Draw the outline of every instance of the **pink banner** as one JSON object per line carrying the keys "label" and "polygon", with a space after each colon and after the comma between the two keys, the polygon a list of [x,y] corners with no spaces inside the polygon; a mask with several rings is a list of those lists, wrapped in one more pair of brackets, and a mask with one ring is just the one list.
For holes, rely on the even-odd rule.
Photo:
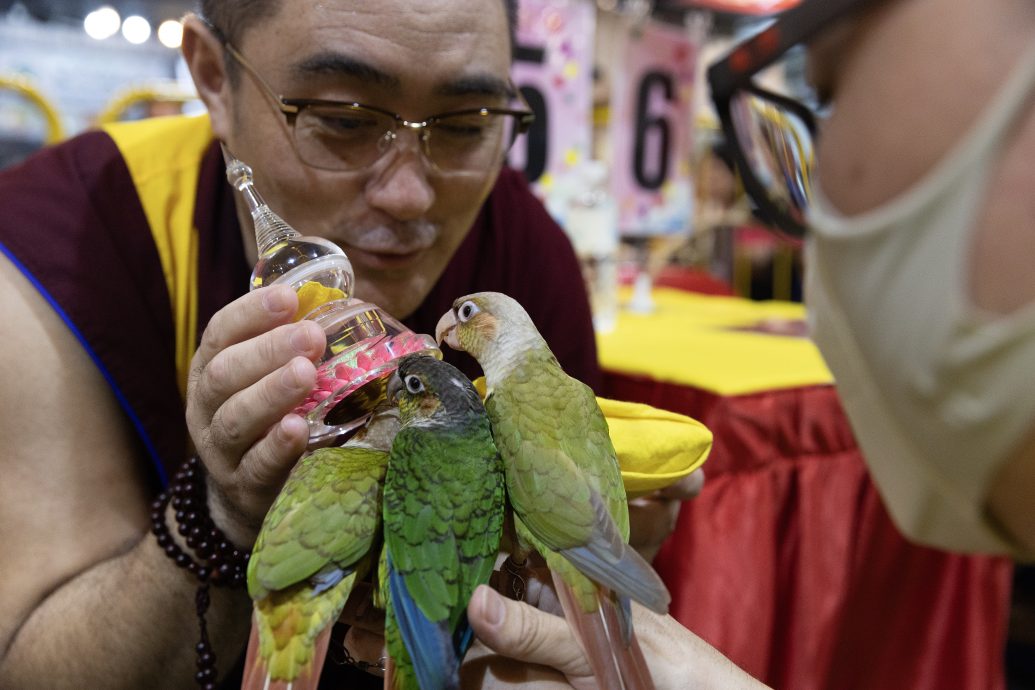
{"label": "pink banner", "polygon": [[512,166],[525,171],[529,179],[541,188],[550,186],[590,156],[592,137],[592,76],[595,24],[595,4],[584,0],[520,0],[514,67],[512,73],[514,81],[536,115],[536,122],[529,133],[517,140],[508,160]]}
{"label": "pink banner", "polygon": [[783,11],[800,4],[800,0],[675,0],[674,5],[692,8],[702,8],[741,14],[771,14]]}
{"label": "pink banner", "polygon": [[668,234],[688,232],[691,226],[692,198],[691,158],[692,154],[694,84],[699,47],[690,30],[675,26],[649,22],[628,32],[611,66],[612,92],[609,136],[612,149],[611,190],[619,208],[621,233],[629,236]]}

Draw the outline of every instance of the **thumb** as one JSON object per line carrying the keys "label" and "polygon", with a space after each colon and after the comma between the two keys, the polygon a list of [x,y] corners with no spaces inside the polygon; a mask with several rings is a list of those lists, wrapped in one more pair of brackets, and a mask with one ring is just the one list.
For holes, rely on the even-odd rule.
{"label": "thumb", "polygon": [[537,664],[553,668],[562,673],[570,680],[589,676],[591,672],[581,649],[563,618],[546,613],[524,603],[511,600],[500,595],[488,586],[480,585],[475,591],[468,606],[468,619],[478,638],[488,647],[498,654],[523,662]]}

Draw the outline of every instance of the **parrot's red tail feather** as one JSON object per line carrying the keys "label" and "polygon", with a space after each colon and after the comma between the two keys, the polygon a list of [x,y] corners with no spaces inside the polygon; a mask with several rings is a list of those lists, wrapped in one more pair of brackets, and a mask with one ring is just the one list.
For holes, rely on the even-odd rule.
{"label": "parrot's red tail feather", "polygon": [[[654,684],[634,631],[630,630],[631,635],[627,643],[622,632],[623,627],[620,621],[618,609],[613,598],[605,596],[600,596],[601,613],[604,618],[614,655],[626,690],[654,690]],[[631,627],[631,616],[627,622]]]}
{"label": "parrot's red tail feather", "polygon": [[[557,573],[552,573],[553,581],[567,621],[582,647],[599,687],[604,690],[626,690],[635,686],[626,686],[622,669],[625,645],[621,640],[616,617],[610,634],[607,621],[600,610],[590,613],[583,612],[573,592]],[[628,675],[634,678],[637,674],[627,671]]]}
{"label": "parrot's red tail feather", "polygon": [[248,643],[242,681],[242,690],[262,690],[265,683],[265,669],[259,659],[258,653],[259,643],[257,626],[253,620]]}

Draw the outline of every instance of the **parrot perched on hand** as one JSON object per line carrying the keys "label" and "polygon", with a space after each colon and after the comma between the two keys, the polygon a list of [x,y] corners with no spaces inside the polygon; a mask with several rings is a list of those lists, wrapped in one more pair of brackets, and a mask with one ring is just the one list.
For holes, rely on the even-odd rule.
{"label": "parrot perched on hand", "polygon": [[489,581],[500,545],[505,511],[505,489],[503,471],[481,399],[471,382],[457,369],[429,355],[410,355],[403,358],[388,385],[388,399],[397,403],[402,424],[391,448],[384,492],[384,547],[378,580],[386,602],[385,636],[390,660],[386,677],[388,690],[459,688],[459,665],[474,637],[466,618],[466,607],[476,586]]}
{"label": "parrot perched on hand", "polygon": [[507,490],[522,558],[530,547],[538,551],[548,563],[567,621],[579,639],[601,688],[653,688],[651,678],[633,633],[630,598],[659,613],[667,613],[670,596],[659,576],[628,544],[629,527],[628,508],[621,472],[605,419],[590,387],[566,375],[523,307],[502,293],[484,292],[458,298],[436,325],[436,339],[474,356],[484,371],[487,391],[485,405],[505,468]]}
{"label": "parrot perched on hand", "polygon": [[253,621],[242,685],[246,689],[310,690],[317,687],[334,621],[338,619],[355,583],[365,577],[376,560],[381,535],[382,489],[392,439],[399,427],[398,410],[384,404],[344,446],[321,448],[298,461],[266,516],[254,546],[247,570],[248,591],[254,602]]}

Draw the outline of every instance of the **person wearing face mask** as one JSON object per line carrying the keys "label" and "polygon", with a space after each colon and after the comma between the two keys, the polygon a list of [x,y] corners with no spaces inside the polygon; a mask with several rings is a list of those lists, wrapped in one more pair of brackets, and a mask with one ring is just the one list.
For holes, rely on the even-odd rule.
{"label": "person wearing face mask", "polygon": [[[838,391],[881,496],[898,528],[911,541],[952,552],[1005,555],[1022,564],[1035,560],[1035,402],[1030,383],[1035,366],[1035,273],[1029,265],[1035,249],[1035,5],[1027,0],[987,0],[979,4],[947,0],[804,0],[708,69],[712,94],[745,187],[763,218],[785,233],[806,238],[805,297],[812,334],[834,375]],[[483,639],[564,671],[574,687],[586,687],[584,666],[567,632],[542,613],[481,590],[475,603],[494,610],[494,620],[521,619],[520,629],[535,631],[517,643],[479,617],[475,628]],[[821,123],[806,106],[756,85],[753,77],[802,42],[807,45],[810,81],[831,110]],[[648,654],[660,688],[687,687],[677,669],[698,665],[716,669],[715,652],[696,639],[675,632],[666,650]],[[1003,678],[985,678],[960,687],[1001,687]],[[894,687],[915,687],[922,681],[904,675]],[[910,625],[888,610],[889,626]],[[849,665],[867,657],[862,647]]]}
{"label": "person wearing face mask", "polygon": [[[588,303],[572,247],[517,172],[503,168],[508,129],[519,129],[527,113],[508,77],[515,3],[510,0],[451,0],[439,3],[277,0],[205,1],[184,22],[183,54],[209,116],[160,119],[90,131],[0,174],[0,301],[6,325],[0,348],[4,406],[0,410],[0,534],[4,585],[0,590],[0,687],[187,687],[196,674],[202,688],[236,681],[226,670],[244,649],[251,603],[242,589],[211,587],[209,603],[195,598],[199,580],[173,548],[148,533],[151,520],[171,530],[209,520],[228,545],[219,557],[236,566],[253,541],[264,514],[308,439],[308,424],[292,411],[315,385],[314,360],[325,351],[324,332],[311,321],[293,322],[299,298],[285,286],[246,292],[256,253],[250,217],[225,180],[219,141],[254,169],[257,187],[275,211],[303,233],[328,238],[346,250],[356,274],[356,296],[377,304],[418,332],[429,333],[456,296],[482,290],[506,291],[525,305],[567,371],[595,387],[600,379]],[[694,484],[662,493],[635,511],[641,549],[653,551],[671,528],[669,515]],[[150,505],[161,486],[192,452],[198,455],[187,499],[207,485],[207,503],[179,511]],[[462,111],[483,111],[493,133],[465,158],[436,134]],[[321,134],[359,113],[374,126],[367,141],[340,148]],[[381,639],[358,640],[351,653],[367,665],[378,663]],[[207,639],[198,649],[198,609],[206,611]],[[327,682],[345,682],[332,663]],[[473,360],[455,362],[473,376]]]}
{"label": "person wearing face mask", "polygon": [[[918,543],[952,551],[1009,555],[1019,560],[1035,559],[1035,512],[1028,497],[1035,488],[1035,397],[1028,391],[1026,372],[1035,366],[1035,326],[1028,308],[1035,288],[1025,257],[1033,241],[1031,196],[1023,188],[1035,175],[1030,154],[1035,148],[1035,39],[1035,9],[1027,2],[1003,0],[969,9],[944,0],[838,1],[802,4],[712,69],[711,82],[730,140],[737,142],[738,165],[761,212],[786,232],[806,236],[806,298],[812,334],[834,375],[841,398],[880,493],[901,532]],[[755,87],[751,76],[778,58],[791,42],[811,40],[809,61],[817,91],[832,106],[810,149],[812,118],[805,108]],[[791,124],[775,137],[765,112],[780,112]],[[973,36],[989,37],[988,45],[969,46]]]}

